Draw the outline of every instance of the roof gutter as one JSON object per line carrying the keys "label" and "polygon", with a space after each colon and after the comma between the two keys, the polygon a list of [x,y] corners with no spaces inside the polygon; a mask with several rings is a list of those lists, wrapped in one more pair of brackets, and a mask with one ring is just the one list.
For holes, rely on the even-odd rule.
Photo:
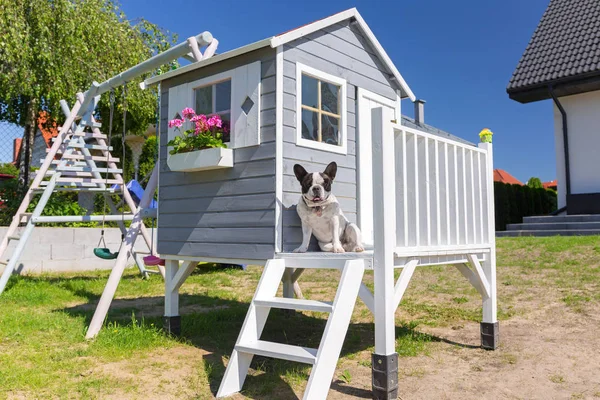
{"label": "roof gutter", "polygon": [[568,144],[568,132],[567,113],[558,99],[554,91],[554,87],[550,84],[548,87],[551,96],[555,104],[559,110],[562,116],[563,145],[564,151],[565,166],[566,180],[566,191],[567,199],[571,194],[570,167],[569,153]]}

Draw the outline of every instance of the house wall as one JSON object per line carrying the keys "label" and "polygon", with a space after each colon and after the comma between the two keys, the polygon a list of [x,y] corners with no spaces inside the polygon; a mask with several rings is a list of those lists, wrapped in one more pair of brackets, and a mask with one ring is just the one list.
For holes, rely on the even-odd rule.
{"label": "house wall", "polygon": [[[159,187],[158,252],[162,255],[177,255],[195,257],[254,259],[258,260],[271,258],[274,254],[275,206],[275,49],[265,48],[195,70],[162,82],[161,86],[160,163]],[[169,115],[169,88],[193,81],[257,61],[261,61],[261,78],[260,125],[261,145],[257,146],[234,149],[234,168],[199,172],[171,172],[167,164],[168,120],[174,116]],[[193,103],[186,106],[194,107]]]}
{"label": "house wall", "polygon": [[[571,188],[572,194],[595,193],[600,193],[600,179],[598,173],[600,169],[600,114],[600,90],[576,95],[563,97],[559,99],[567,114],[569,135],[568,139],[570,166]],[[562,117],[556,105],[554,105],[554,115],[557,177],[558,181],[558,208],[566,206],[566,182],[562,122]]]}
{"label": "house wall", "polygon": [[[347,218],[353,222],[357,222],[357,146],[356,89],[360,87],[393,100],[397,99],[395,88],[388,80],[389,75],[360,32],[347,21],[329,27],[285,45],[283,53],[283,172],[283,251],[290,251],[297,247],[302,241],[301,223],[294,207],[300,198],[300,185],[294,177],[293,164],[300,163],[310,172],[323,171],[329,162],[334,161],[338,163],[338,172],[332,189],[338,199]],[[343,155],[296,145],[296,62],[301,63],[326,73],[343,78],[347,81],[347,154]],[[313,237],[313,249],[315,244]]]}

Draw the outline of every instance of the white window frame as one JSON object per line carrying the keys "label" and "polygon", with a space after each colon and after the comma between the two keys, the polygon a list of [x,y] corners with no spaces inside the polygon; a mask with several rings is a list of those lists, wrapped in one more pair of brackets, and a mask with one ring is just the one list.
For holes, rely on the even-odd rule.
{"label": "white window frame", "polygon": [[[300,63],[296,63],[296,121],[296,145],[345,155],[347,154],[347,95],[346,80],[342,78],[321,71]],[[339,135],[340,145],[335,145],[306,139],[302,137],[302,75],[307,75],[319,80],[334,84],[340,86],[340,116]]]}
{"label": "white window frame", "polygon": [[[232,79],[225,79],[217,82],[211,83],[204,85],[192,88],[192,90],[194,93],[194,105],[196,105],[196,101],[195,94],[196,90],[201,89],[207,87],[211,87],[211,96],[212,100],[211,109],[216,109],[216,86],[220,83],[227,82],[225,81],[230,81],[233,86]],[[228,109],[224,110],[211,112],[209,115],[220,115],[229,113],[231,119],[231,109],[233,100],[232,97],[233,87],[231,85],[230,96],[230,106]]]}
{"label": "white window frame", "polygon": [[[233,128],[233,121],[231,121],[233,117],[232,113],[233,105],[233,84],[234,70],[229,70],[224,72],[194,81],[188,83],[188,89],[191,93],[191,101],[192,107],[195,111],[196,99],[196,90],[208,86],[212,86],[212,109],[216,109],[216,84],[229,80],[231,81],[230,98],[230,105],[228,111],[221,111],[225,113],[229,112],[230,115],[230,132]],[[230,141],[226,142],[229,148],[235,148],[234,135],[230,133]],[[209,115],[218,114],[219,113],[215,112]]]}
{"label": "white window frame", "polygon": [[[232,92],[233,90],[233,82],[234,70],[229,70],[224,72],[176,86],[170,89],[170,100],[176,96],[181,96],[181,93],[177,94],[177,91],[185,90],[186,104],[195,109],[195,89],[212,85],[228,80],[232,80]],[[171,140],[178,134],[173,128],[169,129],[168,140]],[[228,147],[231,148],[236,148],[232,134],[231,140]],[[233,107],[233,95],[230,98],[230,114]],[[169,115],[169,120],[175,117],[173,115]],[[180,113],[181,109],[176,112]],[[231,122],[230,125],[234,125]]]}

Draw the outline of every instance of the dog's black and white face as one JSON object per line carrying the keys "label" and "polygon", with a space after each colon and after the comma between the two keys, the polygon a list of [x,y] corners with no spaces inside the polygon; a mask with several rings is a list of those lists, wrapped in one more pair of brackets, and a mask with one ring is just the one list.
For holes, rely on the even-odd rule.
{"label": "dog's black and white face", "polygon": [[301,184],[302,188],[302,194],[303,198],[312,204],[317,205],[327,200],[331,194],[333,179],[334,181],[337,170],[337,165],[335,162],[331,162],[323,172],[308,173],[302,166],[298,164],[294,165],[294,172],[296,177]]}

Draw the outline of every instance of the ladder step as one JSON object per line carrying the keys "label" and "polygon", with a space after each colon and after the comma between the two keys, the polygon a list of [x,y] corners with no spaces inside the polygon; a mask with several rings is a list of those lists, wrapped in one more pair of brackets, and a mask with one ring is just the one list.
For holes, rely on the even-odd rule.
{"label": "ladder step", "polygon": [[80,166],[58,166],[57,171],[80,172],[86,172],[90,173],[92,172],[105,173],[120,174],[124,171],[122,169],[108,168],[104,168],[100,167],[92,168],[88,166],[84,167]]}
{"label": "ladder step", "polygon": [[26,223],[31,218],[32,214],[33,213],[22,213],[18,216],[20,217],[19,220],[20,223]]}
{"label": "ladder step", "polygon": [[107,146],[91,144],[71,143],[68,146],[72,148],[80,149],[84,148],[92,150],[110,151],[114,150],[112,146]]}
{"label": "ladder step", "polygon": [[8,265],[8,260],[4,261],[5,260],[0,260],[0,265]]}
{"label": "ladder step", "polygon": [[235,346],[235,349],[240,352],[273,358],[281,359],[309,364],[314,365],[316,361],[317,349],[309,348],[259,340],[252,343],[239,344]]}
{"label": "ladder step", "polygon": [[62,169],[58,170],[52,171],[47,171],[45,175],[46,176],[50,176],[54,175],[59,171],[61,172],[61,176],[64,177],[69,177],[90,178],[94,178],[93,174],[90,172],[76,172],[64,171]]}
{"label": "ladder step", "polygon": [[270,300],[254,300],[254,305],[261,307],[266,307],[284,309],[320,312],[326,312],[330,313],[333,311],[333,307],[332,303],[305,299],[296,299],[275,297]]}
{"label": "ladder step", "polygon": [[[95,187],[59,187],[54,187],[54,192],[95,192],[110,193],[110,194],[117,193],[122,193],[121,187],[115,189],[111,188],[106,188],[106,189]],[[33,191],[38,193],[46,190],[43,186],[38,188],[32,189]]]}
{"label": "ladder step", "polygon": [[[116,184],[120,185],[123,184],[123,180],[111,179],[106,180],[102,178],[86,178],[64,177],[59,177],[57,180],[57,184],[71,184],[80,186],[85,187],[95,187],[99,184]],[[50,181],[45,181],[41,182],[41,186],[46,186]]]}
{"label": "ladder step", "polygon": [[11,241],[11,240],[13,241],[17,241],[21,239],[21,237],[12,235],[10,236],[8,236],[8,240]]}
{"label": "ladder step", "polygon": [[[70,162],[76,162],[72,165],[81,165],[89,165],[84,161],[91,161],[106,162],[108,157],[104,156],[88,156],[81,154],[71,154],[67,155],[64,155],[59,159],[52,160],[51,163],[54,165],[59,165],[62,161],[66,159]],[[109,157],[108,162],[119,163],[121,159],[114,157]],[[45,162],[45,158],[40,159],[40,163]]]}

